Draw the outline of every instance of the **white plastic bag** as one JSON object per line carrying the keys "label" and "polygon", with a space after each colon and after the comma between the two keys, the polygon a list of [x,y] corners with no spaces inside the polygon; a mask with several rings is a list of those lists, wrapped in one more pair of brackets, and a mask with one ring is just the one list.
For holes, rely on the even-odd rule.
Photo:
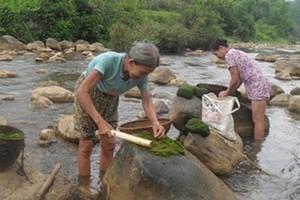
{"label": "white plastic bag", "polygon": [[[202,96],[202,121],[206,123],[210,126],[218,130],[219,133],[227,139],[235,141],[237,138],[234,129],[234,121],[232,115],[232,114],[240,108],[240,104],[237,98],[238,97],[226,96],[228,97],[219,98],[213,93],[209,93]],[[236,107],[233,111],[234,103],[238,104],[237,105],[237,109]]]}

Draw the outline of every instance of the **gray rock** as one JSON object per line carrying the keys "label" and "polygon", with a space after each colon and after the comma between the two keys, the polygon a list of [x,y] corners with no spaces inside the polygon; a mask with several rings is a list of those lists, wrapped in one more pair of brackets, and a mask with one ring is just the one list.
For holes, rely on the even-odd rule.
{"label": "gray rock", "polygon": [[216,176],[204,165],[192,155],[188,151],[186,156],[180,155],[174,155],[166,158],[164,157],[156,156],[150,152],[135,145],[123,142],[113,162],[105,173],[103,181],[107,188],[107,198],[111,200],[138,200],[142,199],[153,200],[161,199],[168,200],[194,200],[198,199],[221,200],[231,200],[236,198],[233,192]]}
{"label": "gray rock", "polygon": [[200,136],[202,135],[189,133],[185,138],[183,143],[187,150],[195,156],[215,174],[218,175],[226,175],[230,174],[243,158],[241,154],[243,150],[243,143],[241,137],[236,133],[237,140],[233,142],[226,139],[219,135],[216,131],[212,129],[207,137]]}

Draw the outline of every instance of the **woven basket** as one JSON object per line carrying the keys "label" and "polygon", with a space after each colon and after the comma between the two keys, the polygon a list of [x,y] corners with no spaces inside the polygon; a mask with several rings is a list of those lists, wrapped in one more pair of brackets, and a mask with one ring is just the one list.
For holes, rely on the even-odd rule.
{"label": "woven basket", "polygon": [[[199,87],[205,88],[209,91],[207,92],[211,92],[217,95],[222,91],[226,90],[227,88],[226,86],[211,84],[204,83],[200,83],[196,85]],[[231,95],[239,97],[241,96],[241,93],[238,91],[236,91]]]}
{"label": "woven basket", "polygon": [[0,139],[0,171],[2,171],[14,163],[17,158],[21,152],[22,149],[24,144],[24,133],[20,130],[14,127],[8,126],[0,125],[0,133],[8,134],[9,133],[18,133],[22,135],[23,137],[20,139]]}
{"label": "woven basket", "polygon": [[[129,122],[123,124],[118,127],[121,132],[124,132],[130,134],[139,133],[143,131],[147,131],[151,133],[153,133],[151,120],[147,119],[140,119],[138,120],[137,120]],[[165,134],[169,131],[171,124],[171,123],[170,119],[164,118],[157,119],[165,129]]]}

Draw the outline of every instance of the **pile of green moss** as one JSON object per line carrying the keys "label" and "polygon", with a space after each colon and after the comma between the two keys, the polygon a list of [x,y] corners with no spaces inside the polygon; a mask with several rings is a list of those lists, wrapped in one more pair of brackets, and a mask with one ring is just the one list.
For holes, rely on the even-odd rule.
{"label": "pile of green moss", "polygon": [[200,99],[202,99],[202,97],[203,95],[208,93],[208,90],[206,88],[194,86],[195,87],[194,91],[194,95]]}
{"label": "pile of green moss", "polygon": [[150,148],[144,148],[146,149],[158,156],[167,157],[171,155],[185,155],[185,149],[183,145],[181,143],[166,136],[165,138],[158,140],[155,139],[153,135],[147,131],[143,131],[138,135],[142,138],[147,139],[152,141],[152,147]]}
{"label": "pile of green moss", "polygon": [[205,88],[196,86],[187,85],[183,85],[178,88],[177,93],[176,95],[180,97],[182,97],[188,99],[192,99],[194,95],[200,99],[202,98],[203,94],[207,94],[208,92],[209,91]]}
{"label": "pile of green moss", "polygon": [[199,134],[204,137],[207,137],[209,135],[210,131],[209,126],[204,122],[200,119],[198,118],[192,118],[185,124],[187,125],[185,125],[188,131],[195,134]]}
{"label": "pile of green moss", "polygon": [[20,133],[0,133],[0,139],[6,139],[15,140],[19,140],[23,139],[23,135]]}

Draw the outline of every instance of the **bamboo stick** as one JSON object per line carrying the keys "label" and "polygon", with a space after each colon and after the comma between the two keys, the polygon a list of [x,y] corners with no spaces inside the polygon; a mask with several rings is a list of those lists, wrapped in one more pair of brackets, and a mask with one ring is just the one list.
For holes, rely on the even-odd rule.
{"label": "bamboo stick", "polygon": [[61,169],[61,165],[58,163],[53,170],[50,175],[44,183],[41,188],[38,192],[35,197],[36,197],[35,200],[43,200],[50,187],[59,171]]}
{"label": "bamboo stick", "polygon": [[274,174],[270,172],[269,172],[265,169],[263,169],[254,162],[249,158],[248,157],[248,156],[241,152],[232,145],[228,140],[224,138],[220,135],[219,136],[218,130],[214,129],[215,128],[209,127],[213,130],[215,130],[218,137],[221,138],[222,141],[228,145],[239,154],[245,159],[252,165],[260,171],[266,175],[271,176],[278,176]]}
{"label": "bamboo stick", "polygon": [[152,147],[152,142],[153,141],[149,140],[135,136],[122,132],[113,130],[111,130],[111,132],[112,136],[131,142],[135,144],[141,145],[145,147]]}

